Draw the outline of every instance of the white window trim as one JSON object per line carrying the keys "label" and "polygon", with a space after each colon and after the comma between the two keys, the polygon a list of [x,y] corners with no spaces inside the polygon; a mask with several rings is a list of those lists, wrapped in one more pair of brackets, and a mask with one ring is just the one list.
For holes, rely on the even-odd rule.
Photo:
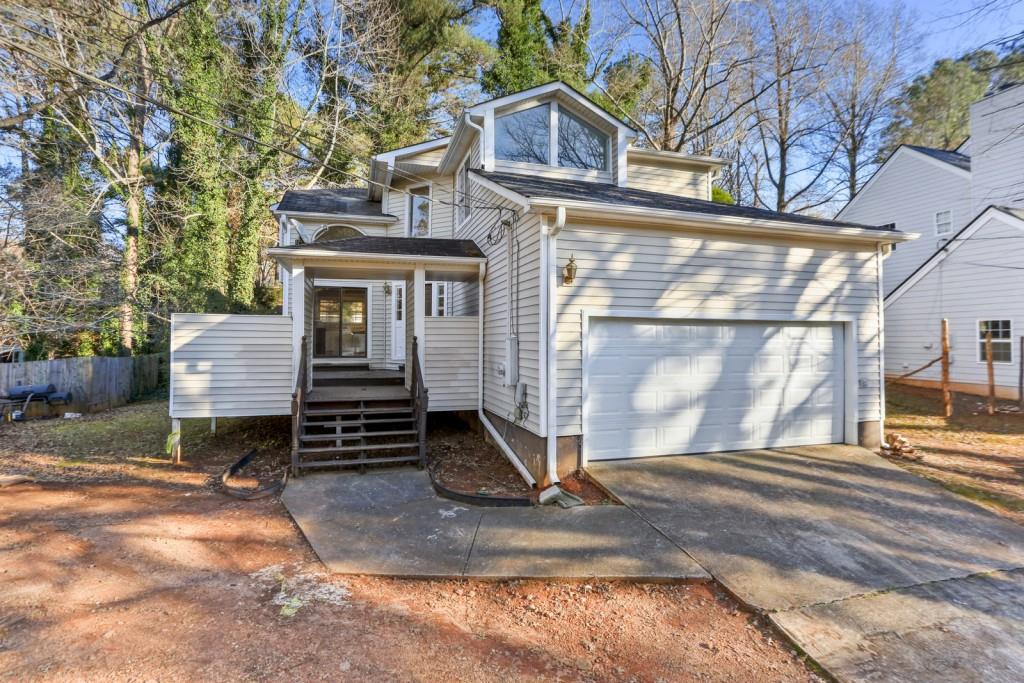
{"label": "white window trim", "polygon": [[428,316],[437,317],[439,293],[442,289],[445,293],[445,310],[444,317],[448,317],[448,306],[450,289],[448,281],[429,281],[425,284],[431,285],[431,297],[429,309],[426,313]]}
{"label": "white window trim", "polygon": [[[456,194],[455,219],[454,224],[456,233],[460,232],[462,227],[472,219],[472,207],[470,185],[471,181],[470,176],[471,168],[469,168],[471,150],[466,153],[457,167],[454,185],[456,189]],[[466,202],[466,213],[463,218],[463,203]],[[460,179],[464,179],[463,187],[459,190]]]}
{"label": "white window trim", "polygon": [[[953,231],[953,210],[951,209],[942,210],[936,211],[933,217],[933,223],[936,235],[950,235]],[[939,227],[939,215],[945,213],[949,213],[949,226],[947,230],[940,232]]]}
{"label": "white window trim", "polygon": [[[406,304],[406,285],[405,281],[391,281],[392,293],[390,300],[390,317],[389,324],[392,328],[391,343],[391,361],[400,361],[405,359],[405,347],[403,343],[401,349],[394,344],[396,327],[399,322],[405,333],[407,311],[404,308]],[[400,289],[402,293],[401,302],[403,307],[402,312],[402,321],[397,321],[398,305],[398,297],[397,293]]]}
{"label": "white window trim", "polygon": [[976,320],[975,329],[976,359],[976,363],[987,365],[987,360],[982,353],[981,346],[985,341],[980,335],[980,330],[981,322],[996,321],[1006,321],[1010,323],[1009,335],[1009,339],[993,339],[993,347],[998,343],[1007,343],[1010,348],[1010,361],[1005,361],[993,360],[993,365],[1014,365],[1014,341],[1013,337],[1014,323],[1013,319],[1009,318],[985,318]]}
{"label": "white window trim", "polygon": [[427,196],[428,202],[428,231],[425,237],[429,238],[432,237],[432,223],[434,214],[433,199],[432,197],[433,183],[428,182],[409,186],[406,190],[407,192],[405,205],[406,209],[405,224],[405,237],[424,237],[412,235],[412,226],[411,222],[412,218],[412,203],[413,199],[412,190],[426,187],[428,190]]}

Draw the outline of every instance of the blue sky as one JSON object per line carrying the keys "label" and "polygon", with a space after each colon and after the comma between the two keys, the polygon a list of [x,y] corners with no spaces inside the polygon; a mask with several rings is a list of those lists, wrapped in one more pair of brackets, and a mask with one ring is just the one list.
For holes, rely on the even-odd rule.
{"label": "blue sky", "polygon": [[[938,57],[957,56],[1010,34],[1024,31],[1024,3],[1011,0],[997,0],[991,4],[977,0],[907,0],[905,4],[918,16],[918,25],[923,35],[924,41],[918,58],[920,71],[925,71]],[[982,5],[995,5],[985,10],[978,10]]]}

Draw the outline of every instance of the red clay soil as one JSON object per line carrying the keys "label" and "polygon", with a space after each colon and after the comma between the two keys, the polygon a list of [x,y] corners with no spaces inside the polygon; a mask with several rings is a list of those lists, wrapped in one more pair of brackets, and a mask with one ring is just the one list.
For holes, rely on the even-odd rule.
{"label": "red clay soil", "polygon": [[[431,471],[436,481],[450,490],[474,495],[529,498],[535,502],[540,492],[530,487],[516,470],[494,445],[487,442],[481,433],[473,431],[465,422],[453,418],[432,427],[428,435]],[[619,504],[600,488],[582,471],[576,471],[563,478],[560,485],[563,489],[580,497],[588,505]]]}
{"label": "red clay soil", "polygon": [[[249,447],[233,439],[262,433],[258,421],[224,420],[219,436],[205,440],[192,432],[192,464],[177,469],[159,461],[160,434],[136,431],[134,448],[120,437],[88,444],[89,424],[62,435],[46,435],[60,424],[0,426],[0,474],[32,471],[48,481],[0,489],[0,678],[23,681],[276,680],[510,681],[514,680],[645,681],[808,681],[819,680],[759,617],[743,611],[713,584],[424,581],[326,575],[277,498],[243,502],[212,490],[214,451],[228,461]],[[141,408],[162,425],[167,404]],[[133,419],[145,417],[137,406],[124,411]],[[38,446],[25,445],[24,436],[34,432]],[[117,423],[118,410],[105,416]]]}

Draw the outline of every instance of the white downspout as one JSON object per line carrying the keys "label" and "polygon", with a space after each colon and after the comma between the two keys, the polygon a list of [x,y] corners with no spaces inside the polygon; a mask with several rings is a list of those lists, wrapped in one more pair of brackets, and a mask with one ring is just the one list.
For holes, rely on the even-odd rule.
{"label": "white downspout", "polygon": [[546,466],[549,482],[553,485],[560,482],[557,471],[557,440],[558,436],[557,405],[557,290],[558,283],[557,260],[557,237],[566,224],[566,208],[558,205],[553,225],[542,225],[541,266],[543,275],[541,285],[543,294],[542,307],[545,335],[544,352],[546,363],[546,412]]}
{"label": "white downspout", "polygon": [[531,487],[536,487],[536,480],[487,417],[484,410],[484,353],[483,349],[484,341],[484,280],[486,273],[486,266],[481,264],[478,285],[478,418],[484,426],[504,455]]}

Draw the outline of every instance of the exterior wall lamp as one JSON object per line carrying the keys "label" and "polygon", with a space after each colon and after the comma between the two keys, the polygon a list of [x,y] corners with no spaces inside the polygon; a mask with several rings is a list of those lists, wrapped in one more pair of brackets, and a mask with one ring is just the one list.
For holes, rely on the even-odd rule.
{"label": "exterior wall lamp", "polygon": [[384,292],[385,296],[390,296],[392,292],[392,287],[390,281],[385,281],[384,286]]}
{"label": "exterior wall lamp", "polygon": [[573,285],[577,271],[577,265],[575,261],[574,255],[571,255],[569,260],[563,270],[563,284],[568,285]]}

